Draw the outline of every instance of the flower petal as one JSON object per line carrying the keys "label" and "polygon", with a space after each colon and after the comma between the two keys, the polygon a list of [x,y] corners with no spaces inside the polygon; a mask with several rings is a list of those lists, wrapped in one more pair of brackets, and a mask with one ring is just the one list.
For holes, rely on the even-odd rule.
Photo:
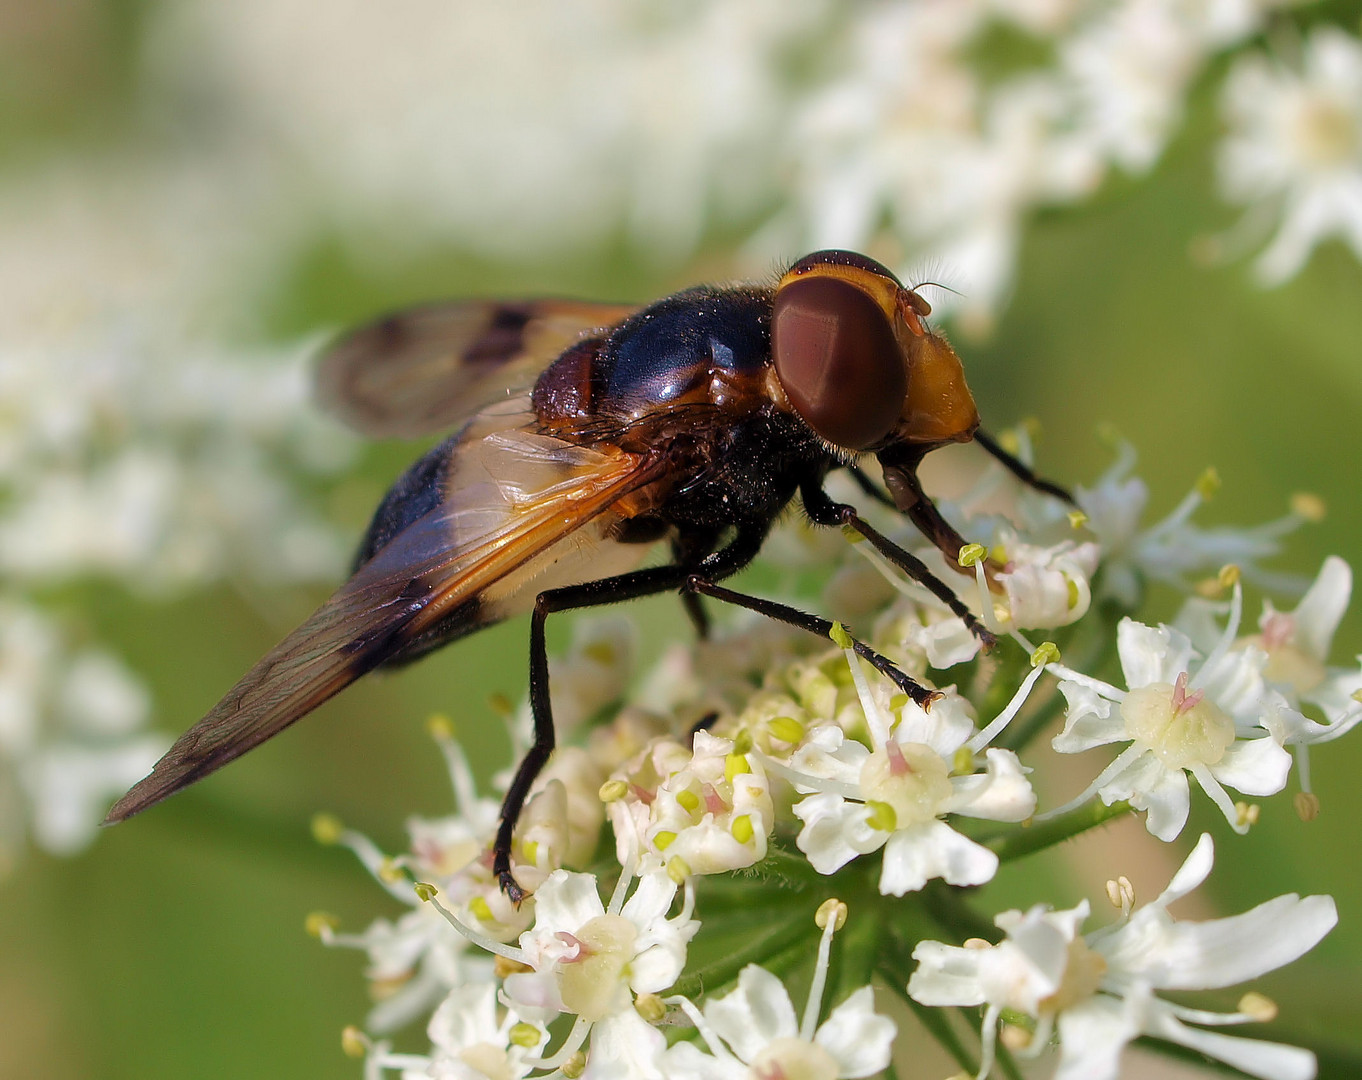
{"label": "flower petal", "polygon": [[986,752],[987,772],[952,778],[954,793],[944,805],[944,810],[982,819],[1013,822],[1025,820],[1035,812],[1037,801],[1035,793],[1016,754],[1009,750],[991,749]]}
{"label": "flower petal", "polygon": [[870,1076],[887,1068],[891,1058],[891,1045],[896,1034],[896,1027],[892,1020],[875,1012],[872,987],[865,986],[853,993],[831,1013],[828,1019],[816,1032],[814,1041],[825,1049],[839,1064],[839,1076],[850,1079]]}
{"label": "flower petal", "polygon": [[1128,688],[1133,689],[1159,682],[1173,684],[1179,674],[1188,671],[1194,652],[1189,639],[1182,632],[1165,625],[1151,627],[1127,617],[1122,619],[1118,627],[1117,639],[1118,651]]}
{"label": "flower petal", "polygon": [[1131,1010],[1119,999],[1099,994],[1060,1013],[1058,1019],[1060,1058],[1053,1080],[1113,1080],[1118,1074],[1120,1057],[1126,1045],[1140,1033],[1139,1026],[1134,1020]]}
{"label": "flower petal", "polygon": [[1227,749],[1220,761],[1209,767],[1213,776],[1222,783],[1246,794],[1261,796],[1274,794],[1282,790],[1285,786],[1292,762],[1291,754],[1269,736],[1257,738],[1237,740]]}
{"label": "flower petal", "polygon": [[723,997],[709,1002],[703,1007],[703,1014],[715,1031],[744,1062],[749,1062],[774,1039],[796,1037],[798,1028],[795,1011],[786,989],[777,976],[756,965],[747,965],[740,974],[737,988]]}
{"label": "flower petal", "polygon": [[979,885],[991,880],[1000,862],[996,854],[962,835],[942,821],[932,821],[893,832],[885,846],[879,889],[882,895],[903,896],[906,892],[920,890],[927,881],[938,877],[953,885]]}
{"label": "flower petal", "polygon": [[911,957],[920,963],[909,979],[907,990],[910,996],[921,1004],[929,1006],[976,1006],[984,1003],[985,998],[980,976],[980,958],[983,950],[958,947],[931,940],[923,940],[915,947]]}
{"label": "flower petal", "polygon": [[1227,1063],[1245,1073],[1263,1080],[1312,1080],[1316,1076],[1317,1066],[1315,1055],[1308,1050],[1261,1040],[1230,1036],[1184,1025],[1165,1009],[1152,1008],[1146,1023],[1146,1033],[1190,1047],[1208,1056]]}

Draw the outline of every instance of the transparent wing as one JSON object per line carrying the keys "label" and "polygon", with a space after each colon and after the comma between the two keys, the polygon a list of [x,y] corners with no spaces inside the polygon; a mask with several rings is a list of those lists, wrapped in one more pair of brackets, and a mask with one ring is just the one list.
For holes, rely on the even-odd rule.
{"label": "transparent wing", "polygon": [[[575,562],[606,542],[605,533],[616,517],[612,504],[658,477],[658,469],[644,458],[611,447],[585,448],[543,436],[524,426],[524,401],[484,411],[466,430],[458,445],[442,503],[397,534],[301,625],[252,668],[207,715],[177,740],[152,771],[111,809],[107,822],[121,821],[221,767],[278,732],[445,620],[470,619],[469,630],[504,614],[530,582],[570,554]],[[496,595],[494,618],[479,619],[478,608],[488,594]]]}
{"label": "transparent wing", "polygon": [[613,327],[637,310],[633,306],[540,298],[524,302],[466,301],[431,304],[394,314],[345,335],[321,357],[316,391],[321,404],[352,427],[372,437],[416,437],[457,427],[484,406],[526,388],[543,369],[578,339]]}

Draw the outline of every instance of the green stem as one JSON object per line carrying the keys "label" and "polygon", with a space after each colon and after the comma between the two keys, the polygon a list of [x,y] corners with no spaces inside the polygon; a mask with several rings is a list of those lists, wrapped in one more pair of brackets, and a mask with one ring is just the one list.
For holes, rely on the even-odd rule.
{"label": "green stem", "polygon": [[796,945],[804,945],[815,936],[814,921],[801,911],[799,916],[777,925],[768,932],[709,966],[690,972],[677,981],[669,992],[693,998],[704,992],[714,990],[733,982],[744,967],[752,963],[768,963],[779,954],[789,951]]}
{"label": "green stem", "polygon": [[981,841],[998,855],[1001,861],[1011,861],[1055,845],[1124,815],[1133,809],[1128,802],[1118,801],[1108,806],[1096,797],[1087,803],[1059,817],[1037,824],[1012,830],[1004,835]]}

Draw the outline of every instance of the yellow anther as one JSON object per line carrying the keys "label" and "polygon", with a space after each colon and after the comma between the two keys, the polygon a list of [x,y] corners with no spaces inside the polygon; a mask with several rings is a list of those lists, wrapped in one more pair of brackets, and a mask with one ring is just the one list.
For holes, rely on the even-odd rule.
{"label": "yellow anther", "polygon": [[438,890],[436,886],[432,884],[424,882],[416,882],[413,887],[416,894],[421,901],[426,902],[430,902],[434,897],[438,895]]}
{"label": "yellow anther", "polygon": [[985,939],[974,937],[964,941],[962,947],[971,950],[986,950],[993,947],[991,943]]}
{"label": "yellow anther", "polygon": [[1320,800],[1314,793],[1301,791],[1296,793],[1293,801],[1295,810],[1299,818],[1304,822],[1310,822],[1316,819],[1320,812]]}
{"label": "yellow anther", "polygon": [[891,832],[896,828],[897,816],[893,806],[886,802],[875,800],[868,800],[865,804],[870,811],[867,823],[870,827],[878,831]]}
{"label": "yellow anther", "polygon": [[484,922],[495,922],[496,920],[493,912],[485,897],[476,894],[468,903],[469,912],[478,920]]}
{"label": "yellow anther", "polygon": [[1194,591],[1204,599],[1214,599],[1220,596],[1224,590],[1218,578],[1207,578],[1199,581],[1194,585]]}
{"label": "yellow anther", "polygon": [[376,876],[385,883],[392,884],[400,881],[406,876],[402,866],[389,856],[383,859],[377,869]]}
{"label": "yellow anther", "polygon": [[1327,505],[1321,497],[1313,493],[1305,492],[1296,492],[1290,498],[1290,509],[1297,516],[1308,522],[1318,523],[1324,519],[1327,514]]}
{"label": "yellow anther", "polygon": [[1006,429],[999,433],[998,440],[999,445],[1007,452],[1015,456],[1020,452],[1020,440],[1017,432],[1012,429]]}
{"label": "yellow anther", "polygon": [[802,742],[806,732],[804,725],[794,718],[787,716],[781,716],[774,718],[767,722],[767,728],[771,735],[777,739],[792,744]]}
{"label": "yellow anther", "polygon": [[366,1056],[370,1042],[360,1029],[353,1025],[348,1025],[341,1031],[341,1049],[346,1056],[358,1059]]}
{"label": "yellow anther", "polygon": [[1217,574],[1217,580],[1221,587],[1225,589],[1231,588],[1240,581],[1241,571],[1238,565],[1233,563],[1224,565]]}
{"label": "yellow anther", "polygon": [[1067,515],[1070,526],[1074,529],[1078,529],[1087,525],[1089,520],[1088,515],[1080,510],[1070,510]]}
{"label": "yellow anther", "polygon": [[1214,466],[1206,468],[1198,478],[1195,484],[1195,489],[1198,495],[1204,500],[1209,500],[1214,496],[1221,486],[1221,479],[1217,470]]}
{"label": "yellow anther", "polygon": [[338,917],[329,913],[321,911],[315,911],[308,914],[305,919],[305,931],[310,936],[321,939],[333,932],[339,927],[340,921]]}
{"label": "yellow anther", "polygon": [[1006,547],[1002,544],[996,544],[988,553],[988,557],[997,563],[1005,565],[1009,561]]}
{"label": "yellow anther", "polygon": [[1077,608],[1082,598],[1082,593],[1076,580],[1071,577],[1066,576],[1067,602],[1068,609],[1071,611]]}
{"label": "yellow anther", "polygon": [[1040,667],[1045,664],[1051,664],[1058,663],[1062,657],[1057,645],[1050,641],[1044,641],[1031,653],[1030,660],[1032,668]]}
{"label": "yellow anther", "polygon": [[733,746],[732,752],[740,755],[744,755],[750,752],[753,748],[755,744],[751,732],[745,728],[738,731],[732,738]]}
{"label": "yellow anther", "polygon": [[1362,687],[1353,692],[1350,696],[1353,701],[1362,704]]}
{"label": "yellow anther", "polygon": [[653,841],[654,845],[659,851],[663,851],[675,841],[677,834],[673,831],[660,831],[654,836]]}
{"label": "yellow anther", "polygon": [[666,1008],[660,996],[655,993],[641,993],[636,998],[634,1002],[635,1011],[649,1024],[655,1024],[664,1018],[666,1014]]}
{"label": "yellow anther", "polygon": [[1256,825],[1259,819],[1260,809],[1258,805],[1239,801],[1235,805],[1237,824],[1242,827]]}
{"label": "yellow anther", "polygon": [[754,835],[754,828],[750,815],[743,815],[733,820],[730,827],[730,831],[735,840],[744,845],[750,842]]}
{"label": "yellow anther", "polygon": [[534,841],[522,841],[520,846],[524,861],[532,865],[537,865],[538,861],[538,843]]}
{"label": "yellow anther", "polygon": [[854,544],[863,542],[866,538],[850,524],[846,524],[841,527],[841,532],[848,542]]}
{"label": "yellow anther", "polygon": [[426,732],[434,739],[438,741],[452,739],[455,734],[455,727],[450,717],[442,713],[435,713],[426,718]]}
{"label": "yellow anther", "polygon": [[1273,1000],[1258,992],[1248,992],[1241,997],[1238,1004],[1238,1011],[1250,1017],[1259,1022],[1270,1022],[1278,1016],[1278,1006]]}
{"label": "yellow anther", "polygon": [[325,813],[318,813],[313,816],[311,823],[311,829],[313,837],[318,843],[329,846],[333,845],[339,842],[344,831],[344,826],[338,817]]}
{"label": "yellow anther", "polygon": [[630,789],[627,782],[621,779],[609,779],[599,787],[598,795],[602,803],[609,804],[625,797]]}
{"label": "yellow anther", "polygon": [[962,567],[968,568],[973,566],[987,558],[989,553],[987,548],[981,544],[971,543],[963,546],[960,550],[957,557],[958,564]]}
{"label": "yellow anther", "polygon": [[966,745],[962,745],[953,753],[951,775],[961,776],[973,774],[975,766],[975,759],[972,750]]}
{"label": "yellow anther", "polygon": [[528,965],[505,956],[495,955],[493,959],[494,976],[503,980],[510,975],[526,973],[535,970]]}
{"label": "yellow anther", "polygon": [[1012,622],[1012,613],[1010,608],[1006,603],[998,602],[993,605],[993,615],[996,622],[999,626],[1004,626]]}
{"label": "yellow anther", "polygon": [[1126,441],[1117,427],[1109,422],[1103,421],[1096,426],[1096,434],[1099,440],[1110,446],[1121,446]]}
{"label": "yellow anther", "polygon": [[665,868],[670,879],[677,885],[681,885],[692,876],[692,870],[686,861],[681,856],[674,856],[667,860]]}
{"label": "yellow anther", "polygon": [[676,799],[677,803],[689,813],[694,813],[699,806],[701,801],[699,796],[695,793],[689,790],[683,790],[677,794]]}
{"label": "yellow anther", "polygon": [[1126,911],[1133,907],[1134,899],[1134,887],[1128,878],[1123,875],[1117,878],[1106,882],[1106,891],[1110,904],[1119,910]]}
{"label": "yellow anther", "polygon": [[836,898],[829,898],[820,905],[815,914],[815,924],[821,930],[826,929],[831,920],[834,931],[839,931],[844,927],[848,912],[847,904]]}
{"label": "yellow anther", "polygon": [[892,695],[889,702],[889,707],[891,711],[895,712],[899,711],[909,704],[910,698],[905,692]]}
{"label": "yellow anther", "polygon": [[512,1045],[527,1049],[532,1049],[537,1046],[541,1040],[541,1031],[532,1024],[522,1021],[513,1025],[508,1032],[508,1041]]}
{"label": "yellow anther", "polygon": [[514,710],[514,706],[510,699],[502,692],[492,692],[487,699],[487,703],[492,712],[504,718],[512,717]]}
{"label": "yellow anther", "polygon": [[725,779],[731,784],[738,776],[747,774],[752,770],[746,755],[734,752],[725,756]]}
{"label": "yellow anther", "polygon": [[560,1066],[560,1070],[568,1080],[577,1080],[585,1071],[587,1059],[585,1053],[579,1050],[569,1057],[567,1061]]}
{"label": "yellow anther", "polygon": [[833,622],[828,634],[829,638],[839,647],[844,649],[848,649],[854,647],[854,640],[843,625],[839,622]]}

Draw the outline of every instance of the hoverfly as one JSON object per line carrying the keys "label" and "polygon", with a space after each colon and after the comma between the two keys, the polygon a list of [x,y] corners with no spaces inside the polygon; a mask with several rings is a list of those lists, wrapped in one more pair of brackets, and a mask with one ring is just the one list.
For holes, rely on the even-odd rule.
{"label": "hoverfly", "polygon": [[[924,320],[931,307],[877,261],[847,251],[821,251],[799,260],[772,287],[694,287],[642,308],[567,301],[459,302],[421,307],[383,319],[342,338],[320,361],[321,401],[364,434],[411,437],[454,430],[401,477],[381,502],[360,547],[353,574],[317,611],[254,666],[110,811],[107,822],[121,821],[214,771],[274,735],[374,668],[402,664],[514,614],[531,611],[529,692],[536,737],[504,797],[492,866],[508,896],[522,897],[511,867],[512,832],[533,783],[554,748],[544,629],[548,614],[676,591],[701,636],[708,630],[701,596],[736,604],[823,636],[833,628],[828,620],[718,584],[752,562],[777,517],[797,495],[812,523],[851,528],[943,602],[986,646],[993,640],[943,580],[823,489],[830,471],[847,467],[867,494],[898,508],[955,563],[964,542],[921,490],[915,472],[924,455],[943,445],[975,439],[1024,482],[1065,499],[1069,498],[985,436],[958,355]],[[922,705],[935,696],[858,639],[854,650]],[[879,460],[887,495],[856,466],[867,453]],[[651,548],[665,541],[670,560],[640,568]]]}

